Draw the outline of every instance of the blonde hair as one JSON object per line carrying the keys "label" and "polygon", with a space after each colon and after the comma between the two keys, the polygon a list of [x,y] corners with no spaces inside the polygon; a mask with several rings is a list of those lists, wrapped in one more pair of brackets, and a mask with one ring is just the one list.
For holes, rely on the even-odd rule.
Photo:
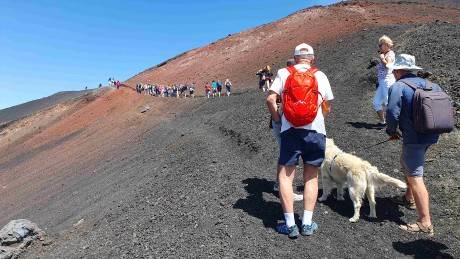
{"label": "blonde hair", "polygon": [[270,65],[266,65],[266,67],[265,67],[268,72],[272,71],[271,70],[271,69]]}
{"label": "blonde hair", "polygon": [[379,43],[381,44],[385,44],[389,46],[390,48],[393,47],[393,42],[388,36],[384,35],[383,36],[379,38]]}

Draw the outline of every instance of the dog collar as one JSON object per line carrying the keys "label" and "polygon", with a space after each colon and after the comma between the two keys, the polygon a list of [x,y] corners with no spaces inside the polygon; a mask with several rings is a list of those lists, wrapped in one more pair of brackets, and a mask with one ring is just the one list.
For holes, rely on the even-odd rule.
{"label": "dog collar", "polygon": [[330,163],[329,169],[329,173],[333,172],[332,171],[332,165],[337,156],[343,153],[344,152],[339,152],[341,153],[336,154],[333,158]]}

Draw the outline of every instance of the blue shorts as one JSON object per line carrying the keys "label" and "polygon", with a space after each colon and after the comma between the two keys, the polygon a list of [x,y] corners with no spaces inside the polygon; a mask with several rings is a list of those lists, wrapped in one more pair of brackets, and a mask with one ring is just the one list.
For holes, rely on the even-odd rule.
{"label": "blue shorts", "polygon": [[425,155],[427,150],[433,144],[430,143],[426,144],[404,144],[403,147],[401,156],[400,161],[403,168],[404,174],[411,177],[419,177],[423,176],[424,168]]}
{"label": "blue shorts", "polygon": [[299,157],[301,156],[304,164],[314,165],[312,166],[320,167],[325,158],[326,136],[315,131],[303,129],[298,129],[291,127],[290,129],[286,130],[281,133],[281,141],[280,154],[278,164],[281,165],[299,165]]}

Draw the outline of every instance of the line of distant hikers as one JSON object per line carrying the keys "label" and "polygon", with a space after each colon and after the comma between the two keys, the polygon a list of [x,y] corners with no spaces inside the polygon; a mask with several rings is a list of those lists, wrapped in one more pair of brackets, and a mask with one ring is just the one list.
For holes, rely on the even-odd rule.
{"label": "line of distant hikers", "polygon": [[[185,98],[187,97],[187,91],[190,97],[195,97],[195,87],[194,83],[186,84],[160,85],[146,84],[136,83],[136,91],[140,94],[162,97],[174,97],[178,98],[182,96]],[[222,92],[223,86],[222,82],[219,80],[212,80],[211,85],[207,82],[205,85],[205,95],[208,99],[212,95],[213,97],[218,96],[220,97]],[[227,78],[225,82],[226,92],[227,96],[230,96],[232,83]]]}

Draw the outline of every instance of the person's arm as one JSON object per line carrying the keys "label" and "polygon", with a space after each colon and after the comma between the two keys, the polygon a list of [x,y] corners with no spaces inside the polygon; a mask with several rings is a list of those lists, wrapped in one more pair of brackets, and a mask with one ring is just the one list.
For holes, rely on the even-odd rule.
{"label": "person's arm", "polygon": [[387,110],[386,113],[386,133],[391,136],[395,135],[397,132],[397,128],[399,123],[399,119],[401,110],[402,102],[402,92],[403,86],[398,85],[398,83],[395,83],[395,84],[391,86],[389,90]]}
{"label": "person's arm", "polygon": [[277,97],[278,99],[278,94],[275,92],[271,90],[270,90],[266,100],[266,104],[269,110],[272,117],[273,121],[279,125],[281,125],[281,117],[278,112],[278,107],[276,103]]}
{"label": "person's arm", "polygon": [[322,105],[322,113],[324,117],[326,117],[330,114],[331,108],[331,102],[328,100],[324,100],[326,101],[323,101],[321,105]]}
{"label": "person's arm", "polygon": [[393,63],[395,60],[395,59],[394,55],[390,55],[386,58],[385,59],[385,54],[383,53],[382,52],[379,56],[380,60],[385,66],[385,67],[389,64]]}

